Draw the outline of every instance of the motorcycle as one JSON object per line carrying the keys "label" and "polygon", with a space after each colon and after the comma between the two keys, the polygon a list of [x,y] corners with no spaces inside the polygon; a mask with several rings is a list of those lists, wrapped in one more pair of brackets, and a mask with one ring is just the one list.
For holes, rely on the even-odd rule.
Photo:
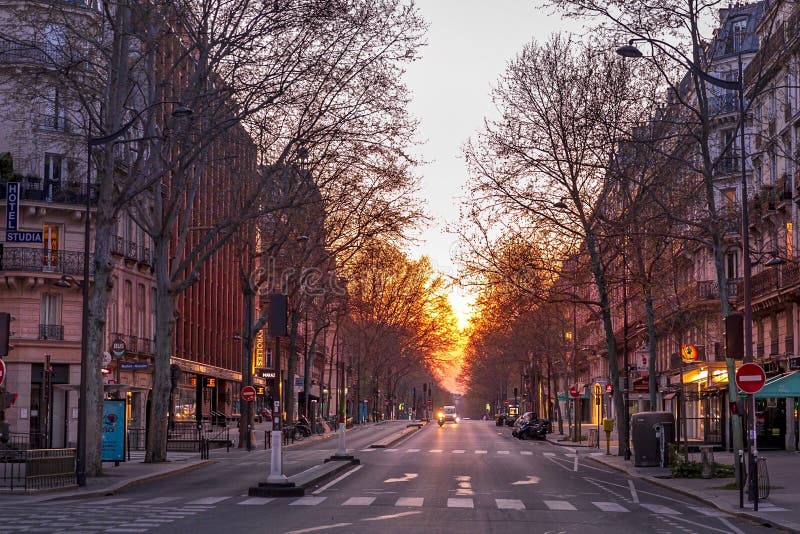
{"label": "motorcycle", "polygon": [[536,419],[523,423],[516,432],[516,437],[520,439],[534,439],[545,440],[547,433],[552,431],[551,425],[549,421],[542,419]]}
{"label": "motorcycle", "polygon": [[437,414],[437,421],[439,426],[442,427],[444,426],[445,422],[445,417],[444,413],[441,413],[441,412]]}

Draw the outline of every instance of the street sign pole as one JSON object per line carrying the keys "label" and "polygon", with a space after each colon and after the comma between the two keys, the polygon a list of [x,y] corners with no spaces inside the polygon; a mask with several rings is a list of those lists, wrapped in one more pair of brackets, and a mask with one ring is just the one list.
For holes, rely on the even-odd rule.
{"label": "street sign pole", "polygon": [[758,459],[756,425],[756,403],[755,394],[762,389],[765,383],[766,379],[765,373],[759,365],[752,363],[744,363],[736,372],[736,383],[740,390],[748,394],[749,398],[749,436],[750,440],[749,469],[749,477],[748,479],[749,493],[754,506],[754,511],[758,511]]}

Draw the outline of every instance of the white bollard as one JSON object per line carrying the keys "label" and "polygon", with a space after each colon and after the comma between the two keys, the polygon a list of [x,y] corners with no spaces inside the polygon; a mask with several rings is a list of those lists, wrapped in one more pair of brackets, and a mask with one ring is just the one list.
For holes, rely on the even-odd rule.
{"label": "white bollard", "polygon": [[288,484],[288,478],[282,474],[282,432],[273,430],[271,433],[271,458],[270,473],[267,479],[267,483],[274,484]]}
{"label": "white bollard", "polygon": [[339,435],[338,440],[338,447],[336,455],[342,457],[347,455],[346,449],[345,438],[345,426],[346,426],[344,422],[340,422],[338,430]]}

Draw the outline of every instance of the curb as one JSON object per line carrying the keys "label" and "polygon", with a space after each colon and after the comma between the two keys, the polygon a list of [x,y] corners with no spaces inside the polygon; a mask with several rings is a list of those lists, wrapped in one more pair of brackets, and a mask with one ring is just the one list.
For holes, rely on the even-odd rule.
{"label": "curb", "polygon": [[404,429],[381,440],[370,445],[369,448],[385,448],[390,447],[410,435],[422,429],[423,425],[409,425]]}
{"label": "curb", "polygon": [[53,495],[52,498],[44,498],[36,502],[47,502],[77,498],[98,497],[113,495],[120,491],[140,484],[171,477],[171,476],[185,473],[199,469],[216,462],[213,460],[204,460],[194,463],[185,465],[176,469],[157,473],[140,475],[140,476],[121,481],[108,487],[100,489],[96,489],[66,494]]}
{"label": "curb", "polygon": [[782,524],[782,522],[762,517],[749,512],[738,510],[732,510],[711,499],[685,489],[673,486],[661,479],[636,473],[632,473],[623,467],[602,460],[601,457],[591,457],[590,455],[589,459],[638,479],[647,481],[653,484],[676,492],[682,495],[692,497],[713,507],[719,510],[730,514],[734,516],[756,522],[760,525],[770,527],[777,527],[795,534],[800,534],[800,530]]}

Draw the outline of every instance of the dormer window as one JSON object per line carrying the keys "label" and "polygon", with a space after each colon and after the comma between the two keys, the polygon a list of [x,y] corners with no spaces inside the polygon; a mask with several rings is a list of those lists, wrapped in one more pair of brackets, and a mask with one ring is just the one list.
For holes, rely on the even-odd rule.
{"label": "dormer window", "polygon": [[730,53],[734,52],[738,52],[743,48],[747,33],[747,18],[741,18],[731,22],[729,28],[729,33],[726,45],[726,52]]}

